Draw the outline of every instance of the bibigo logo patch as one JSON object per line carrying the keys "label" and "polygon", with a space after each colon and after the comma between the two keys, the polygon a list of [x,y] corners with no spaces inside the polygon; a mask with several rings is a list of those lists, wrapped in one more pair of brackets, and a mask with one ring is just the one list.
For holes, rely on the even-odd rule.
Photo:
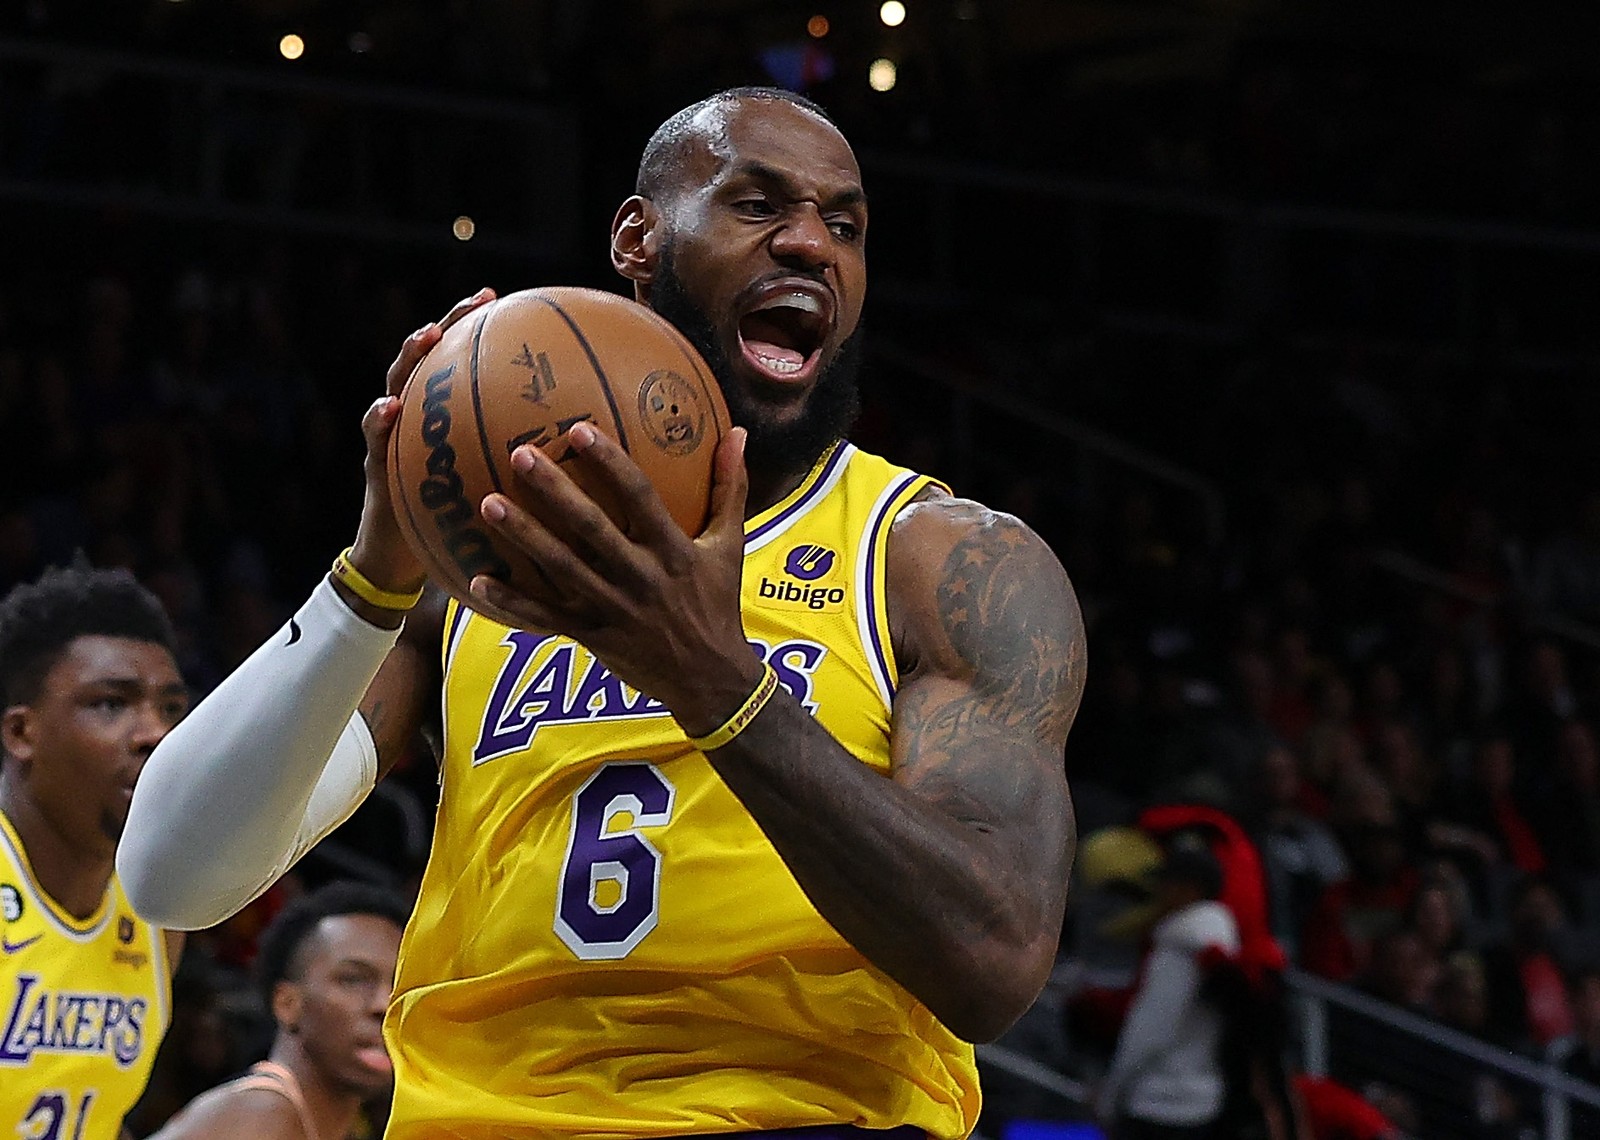
{"label": "bibigo logo patch", "polygon": [[790,548],[785,554],[780,568],[773,573],[761,575],[758,585],[758,603],[772,608],[817,612],[837,612],[843,609],[846,591],[840,580],[838,553],[829,547],[816,544],[803,544]]}

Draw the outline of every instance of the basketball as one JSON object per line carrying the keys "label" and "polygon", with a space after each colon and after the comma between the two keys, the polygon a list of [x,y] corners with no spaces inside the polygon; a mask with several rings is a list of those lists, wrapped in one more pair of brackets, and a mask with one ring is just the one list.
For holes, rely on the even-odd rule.
{"label": "basketball", "polygon": [[620,513],[603,488],[585,481],[583,467],[563,462],[571,456],[565,432],[584,420],[619,444],[652,482],[673,519],[692,537],[708,520],[714,451],[731,426],[722,393],[710,369],[677,329],[645,305],[599,289],[545,287],[511,293],[474,310],[450,328],[413,371],[401,393],[401,409],[390,438],[389,489],[397,520],[434,583],[465,604],[507,624],[516,624],[510,615],[492,613],[467,590],[474,575],[490,574],[533,598],[550,594],[545,575],[487,525],[478,511],[486,494],[500,492],[539,517],[537,495],[511,468],[511,453],[528,442],[541,448],[620,524]]}

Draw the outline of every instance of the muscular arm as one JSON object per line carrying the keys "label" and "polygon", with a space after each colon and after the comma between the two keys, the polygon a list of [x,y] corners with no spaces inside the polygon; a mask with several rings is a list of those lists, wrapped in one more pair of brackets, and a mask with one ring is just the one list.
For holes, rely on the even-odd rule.
{"label": "muscular arm", "polygon": [[889,605],[903,677],[893,708],[891,781],[856,761],[793,701],[775,699],[732,744],[711,754],[711,762],[757,820],[819,912],[858,950],[917,997],[952,1031],[969,1040],[992,1040],[1035,1001],[1051,969],[1059,938],[1075,835],[1063,760],[1064,742],[1082,693],[1086,649],[1080,612],[1067,577],[1045,544],[1014,518],[943,496],[911,506],[894,525],[889,552]]}
{"label": "muscular arm", "polygon": [[[430,585],[420,603],[405,616],[398,642],[386,657],[362,699],[358,711],[368,726],[378,753],[378,779],[382,779],[411,748],[419,732],[429,741],[437,756],[440,737],[440,707],[438,699],[442,677],[441,644],[447,596]],[[339,593],[356,611],[371,619],[382,618],[343,588]]]}
{"label": "muscular arm", "polygon": [[[353,609],[336,588],[323,583],[293,619],[212,692],[156,748],[141,775],[117,855],[118,873],[131,903],[141,916],[170,929],[197,929],[214,924],[246,905],[358,806],[379,776],[410,744],[427,708],[427,686],[438,678],[424,647],[430,622],[424,609],[407,639],[399,639],[400,614],[390,611],[387,631]],[[207,860],[192,859],[193,851],[211,852]]]}

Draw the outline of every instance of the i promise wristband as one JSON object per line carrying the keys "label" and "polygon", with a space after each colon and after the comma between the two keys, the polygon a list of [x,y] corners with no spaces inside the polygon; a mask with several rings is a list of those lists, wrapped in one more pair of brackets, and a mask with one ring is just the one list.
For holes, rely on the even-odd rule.
{"label": "i promise wristband", "polygon": [[725,746],[738,736],[762,710],[777,690],[779,682],[776,672],[770,665],[766,665],[764,675],[752,693],[735,713],[718,728],[705,736],[689,738],[689,743],[702,752],[708,752]]}
{"label": "i promise wristband", "polygon": [[349,557],[354,547],[348,547],[336,557],[332,567],[332,575],[361,600],[379,609],[399,611],[412,609],[423,596],[423,588],[407,593],[384,590],[376,585],[357,569]]}

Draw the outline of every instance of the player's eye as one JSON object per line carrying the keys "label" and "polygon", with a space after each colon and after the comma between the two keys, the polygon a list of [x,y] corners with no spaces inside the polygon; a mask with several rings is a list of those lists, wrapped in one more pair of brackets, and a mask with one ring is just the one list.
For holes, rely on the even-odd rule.
{"label": "player's eye", "polygon": [[829,228],[841,241],[854,242],[860,238],[860,228],[855,222],[847,219],[835,219],[828,222]]}
{"label": "player's eye", "polygon": [[112,695],[105,695],[94,698],[90,703],[91,708],[103,711],[117,711],[127,707],[128,701],[124,697]]}
{"label": "player's eye", "polygon": [[735,203],[735,207],[739,212],[754,217],[765,218],[774,216],[777,208],[769,201],[763,198],[754,197],[742,199]]}

